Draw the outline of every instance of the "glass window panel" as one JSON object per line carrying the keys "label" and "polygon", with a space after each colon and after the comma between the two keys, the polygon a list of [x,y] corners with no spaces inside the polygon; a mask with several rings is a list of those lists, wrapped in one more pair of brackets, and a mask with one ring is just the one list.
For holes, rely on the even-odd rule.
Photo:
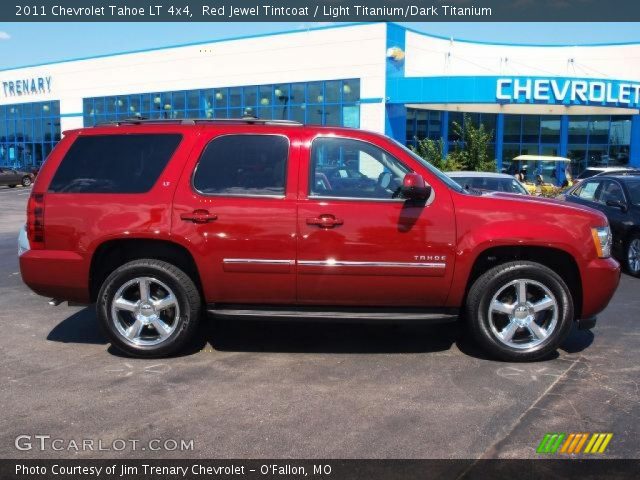
{"label": "glass window panel", "polygon": [[631,116],[612,116],[611,120],[609,136],[609,143],[613,145],[629,145],[631,137]]}
{"label": "glass window panel", "polygon": [[228,113],[228,118],[242,118],[243,114],[243,112],[242,108],[229,108]]}
{"label": "glass window panel", "polygon": [[275,105],[285,105],[291,102],[289,88],[289,84],[278,84],[273,86],[273,96]]}
{"label": "glass window panel", "polygon": [[307,109],[307,123],[314,125],[322,125],[323,115],[323,109],[322,105],[309,105]]}
{"label": "glass window panel", "polygon": [[262,106],[268,106],[272,104],[272,90],[271,86],[260,86],[259,89],[259,105]]}
{"label": "glass window panel", "polygon": [[241,107],[242,105],[242,90],[239,86],[234,88],[230,88],[229,91],[229,106],[233,108]]}
{"label": "glass window panel", "polygon": [[342,82],[338,81],[326,81],[325,84],[325,102],[330,103],[339,103],[341,100],[341,86]]}
{"label": "glass window panel", "polygon": [[347,80],[343,81],[342,89],[343,97],[343,102],[352,102],[360,100],[360,81],[356,79],[352,80]]}
{"label": "glass window panel", "polygon": [[228,94],[227,89],[215,89],[214,93],[215,105],[216,108],[225,107],[227,107],[227,98]]}
{"label": "glass window panel", "polygon": [[290,103],[303,104],[305,103],[305,84],[301,83],[295,83],[291,85]]}
{"label": "glass window panel", "polygon": [[290,107],[290,119],[301,123],[305,123],[305,115],[306,109],[304,105],[296,105]]}
{"label": "glass window panel", "polygon": [[542,143],[560,143],[560,132],[561,116],[543,116],[540,120],[540,131],[541,129],[540,137]]}
{"label": "glass window panel", "polygon": [[353,128],[360,128],[360,116],[359,118],[360,110],[360,105],[344,105],[342,111],[342,118],[343,126]]}
{"label": "glass window panel", "polygon": [[524,143],[539,143],[540,127],[540,117],[533,115],[522,115],[522,137],[521,141]]}
{"label": "glass window panel", "polygon": [[630,149],[628,145],[617,145],[609,147],[609,166],[624,166],[628,165],[629,161],[629,157]]}
{"label": "glass window panel", "polygon": [[607,145],[594,145],[590,143],[588,153],[588,166],[608,166],[609,162],[608,148]]}
{"label": "glass window panel", "polygon": [[326,105],[324,111],[324,125],[334,126],[338,126],[342,125],[342,121],[340,113],[341,113],[341,109],[339,105]]}
{"label": "glass window panel", "polygon": [[199,97],[200,92],[197,90],[190,90],[186,92],[187,101],[186,102],[187,106],[185,107],[189,110],[198,110],[200,107],[200,95]]}
{"label": "glass window panel", "polygon": [[182,91],[180,92],[174,92],[172,95],[172,103],[173,109],[178,110],[184,110],[186,106],[186,92]]}
{"label": "glass window panel", "polygon": [[484,112],[481,116],[480,121],[484,126],[485,127],[485,131],[489,132],[493,132],[493,138],[495,138],[496,120],[496,114],[484,114]]}
{"label": "glass window panel", "polygon": [[259,107],[258,109],[258,113],[257,117],[263,119],[272,119],[273,117],[273,111],[271,107]]}
{"label": "glass window panel", "polygon": [[311,82],[307,84],[307,103],[323,103],[324,101],[323,85],[322,82]]}
{"label": "glass window panel", "polygon": [[256,86],[249,87],[243,87],[244,103],[244,107],[251,107],[255,109],[258,103],[258,90]]}
{"label": "glass window panel", "polygon": [[215,109],[214,112],[214,118],[222,119],[227,118],[228,118],[228,113],[227,109]]}
{"label": "glass window panel", "polygon": [[589,141],[590,144],[607,144],[609,139],[609,128],[610,122],[609,117],[599,116],[593,116],[590,118]]}
{"label": "glass window panel", "polygon": [[588,133],[588,117],[584,116],[569,116],[568,135],[568,139],[569,143],[587,143]]}
{"label": "glass window panel", "polygon": [[213,90],[200,90],[200,103],[199,108],[205,111],[214,107],[214,94]]}
{"label": "glass window panel", "polygon": [[504,135],[503,140],[505,143],[510,142],[520,142],[521,124],[522,117],[519,115],[504,115]]}
{"label": "glass window panel", "polygon": [[427,137],[429,117],[429,111],[417,111],[415,115],[416,121],[416,135],[418,139],[422,139]]}
{"label": "glass window panel", "polygon": [[53,116],[59,116],[60,114],[60,112],[59,101],[54,101],[52,102],[51,103],[51,107],[50,114]]}

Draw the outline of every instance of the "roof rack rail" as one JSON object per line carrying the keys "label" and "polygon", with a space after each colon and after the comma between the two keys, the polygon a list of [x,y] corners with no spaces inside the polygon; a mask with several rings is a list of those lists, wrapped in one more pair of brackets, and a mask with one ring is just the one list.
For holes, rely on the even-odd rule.
{"label": "roof rack rail", "polygon": [[256,117],[245,117],[234,119],[219,119],[197,118],[173,119],[150,119],[142,117],[133,117],[120,120],[99,123],[94,126],[113,125],[119,126],[123,125],[166,124],[182,125],[211,124],[250,124],[273,125],[303,126],[303,124],[299,122],[288,120],[264,119],[260,119]]}

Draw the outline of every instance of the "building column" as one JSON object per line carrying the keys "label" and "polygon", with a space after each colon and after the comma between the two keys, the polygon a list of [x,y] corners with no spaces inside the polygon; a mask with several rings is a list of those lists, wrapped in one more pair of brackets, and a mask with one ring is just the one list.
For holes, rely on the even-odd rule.
{"label": "building column", "polygon": [[496,164],[497,172],[502,172],[503,158],[503,145],[504,123],[504,113],[498,113],[496,119],[495,144],[495,148]]}
{"label": "building column", "polygon": [[631,130],[630,147],[630,152],[629,165],[635,167],[640,167],[640,115],[633,115],[632,118]]}
{"label": "building column", "polygon": [[560,132],[560,139],[559,152],[559,156],[566,157],[568,153],[569,115],[561,115]]}
{"label": "building column", "polygon": [[406,143],[406,129],[407,109],[404,104],[397,104],[390,103],[386,104],[385,127],[385,134],[393,138],[405,146]]}
{"label": "building column", "polygon": [[448,130],[449,122],[449,112],[443,110],[441,120],[441,137],[443,141],[443,153],[442,151],[443,158],[446,158],[449,152]]}

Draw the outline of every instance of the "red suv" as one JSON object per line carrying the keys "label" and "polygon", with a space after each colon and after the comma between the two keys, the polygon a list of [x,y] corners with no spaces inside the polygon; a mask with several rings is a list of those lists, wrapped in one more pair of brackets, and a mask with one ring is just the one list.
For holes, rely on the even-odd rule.
{"label": "red suv", "polygon": [[611,236],[606,217],[595,210],[532,197],[466,190],[400,144],[377,133],[342,128],[305,126],[288,122],[250,120],[133,121],[69,131],[44,163],[28,203],[28,245],[19,258],[23,281],[37,293],[69,302],[96,303],[99,321],[113,345],[134,356],[158,356],[176,353],[193,334],[204,310],[231,316],[365,318],[389,320],[464,320],[480,344],[493,356],[509,360],[533,360],[553,352],[567,335],[574,321],[588,329],[615,292],[620,273],[619,264],[610,257]]}

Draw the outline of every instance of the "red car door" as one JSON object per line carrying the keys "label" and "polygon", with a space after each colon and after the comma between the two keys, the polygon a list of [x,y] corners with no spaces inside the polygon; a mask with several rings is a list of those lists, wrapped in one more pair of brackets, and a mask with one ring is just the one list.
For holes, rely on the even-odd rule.
{"label": "red car door", "polygon": [[[298,303],[305,304],[355,306],[406,306],[423,307],[444,305],[451,282],[454,264],[455,218],[452,200],[448,188],[400,147],[383,137],[362,132],[349,132],[349,139],[339,132],[317,135],[309,134],[301,153],[298,212]],[[432,195],[425,205],[417,205],[396,196],[405,173],[410,171],[419,172],[432,187]]]}
{"label": "red car door", "polygon": [[295,301],[296,215],[298,145],[276,128],[261,127],[259,132],[246,126],[221,126],[214,129],[205,127],[184,170],[174,198],[172,218],[172,234],[188,245],[196,258],[207,303],[290,304]]}

